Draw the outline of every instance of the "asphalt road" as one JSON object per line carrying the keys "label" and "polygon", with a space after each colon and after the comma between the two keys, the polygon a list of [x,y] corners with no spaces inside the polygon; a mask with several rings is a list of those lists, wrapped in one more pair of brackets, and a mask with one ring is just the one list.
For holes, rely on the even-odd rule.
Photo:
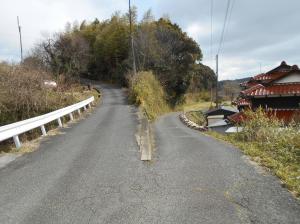
{"label": "asphalt road", "polygon": [[278,179],[263,172],[260,168],[253,165],[236,149],[199,133],[184,126],[178,119],[178,114],[170,114],[159,119],[154,126],[157,148],[152,162],[141,162],[135,137],[137,123],[136,108],[128,104],[121,89],[102,85],[104,98],[102,104],[86,119],[64,130],[65,134],[46,138],[37,151],[18,158],[0,170],[0,223],[25,223],[30,224],[43,223],[110,223],[114,224],[157,223],[223,223],[300,223],[300,204],[286,189],[282,188]]}

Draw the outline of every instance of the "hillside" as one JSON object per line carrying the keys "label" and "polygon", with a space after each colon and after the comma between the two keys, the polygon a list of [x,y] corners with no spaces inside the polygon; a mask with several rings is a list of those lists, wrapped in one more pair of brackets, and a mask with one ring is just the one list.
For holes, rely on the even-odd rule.
{"label": "hillside", "polygon": [[220,96],[227,100],[232,100],[236,98],[241,90],[241,88],[239,84],[241,83],[249,80],[249,77],[245,78],[244,78],[232,80],[225,80],[219,81],[219,92]]}

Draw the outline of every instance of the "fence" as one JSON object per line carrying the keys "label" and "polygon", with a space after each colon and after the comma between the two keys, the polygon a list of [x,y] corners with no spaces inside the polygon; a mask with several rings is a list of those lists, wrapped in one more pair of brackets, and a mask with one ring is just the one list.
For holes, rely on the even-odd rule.
{"label": "fence", "polygon": [[90,97],[90,98],[80,102],[64,108],[48,113],[43,115],[28,119],[3,126],[0,127],[0,142],[7,139],[12,138],[13,138],[16,148],[20,148],[21,144],[18,136],[21,134],[33,129],[40,127],[41,129],[42,134],[44,137],[47,133],[44,125],[51,122],[55,120],[57,120],[59,126],[62,127],[62,123],[61,118],[64,116],[69,115],[71,121],[72,119],[73,121],[73,115],[72,113],[76,111],[80,116],[82,107],[86,111],[87,107],[91,107],[91,103],[94,101],[94,97]]}

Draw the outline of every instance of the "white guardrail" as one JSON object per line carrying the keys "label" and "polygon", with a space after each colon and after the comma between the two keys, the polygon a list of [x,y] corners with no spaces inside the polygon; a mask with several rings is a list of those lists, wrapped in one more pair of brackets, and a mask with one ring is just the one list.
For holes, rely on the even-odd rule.
{"label": "white guardrail", "polygon": [[73,121],[73,115],[72,113],[76,111],[80,116],[82,107],[85,111],[87,107],[91,108],[91,104],[94,100],[94,96],[80,102],[58,110],[39,116],[25,120],[13,123],[8,125],[2,126],[0,128],[0,142],[7,139],[12,138],[13,138],[16,148],[20,148],[21,144],[18,135],[19,135],[33,129],[40,127],[43,136],[47,135],[46,130],[44,125],[55,120],[57,120],[59,127],[62,127],[62,123],[61,118],[66,115],[69,115],[71,121],[72,119]]}

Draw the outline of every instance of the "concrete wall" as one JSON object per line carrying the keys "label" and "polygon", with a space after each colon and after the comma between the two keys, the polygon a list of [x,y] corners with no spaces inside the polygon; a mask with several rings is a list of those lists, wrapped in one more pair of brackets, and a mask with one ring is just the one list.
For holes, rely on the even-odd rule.
{"label": "concrete wall", "polygon": [[218,126],[209,128],[209,130],[219,132],[217,133],[225,134],[225,131],[229,128],[233,126],[229,124],[230,125]]}

